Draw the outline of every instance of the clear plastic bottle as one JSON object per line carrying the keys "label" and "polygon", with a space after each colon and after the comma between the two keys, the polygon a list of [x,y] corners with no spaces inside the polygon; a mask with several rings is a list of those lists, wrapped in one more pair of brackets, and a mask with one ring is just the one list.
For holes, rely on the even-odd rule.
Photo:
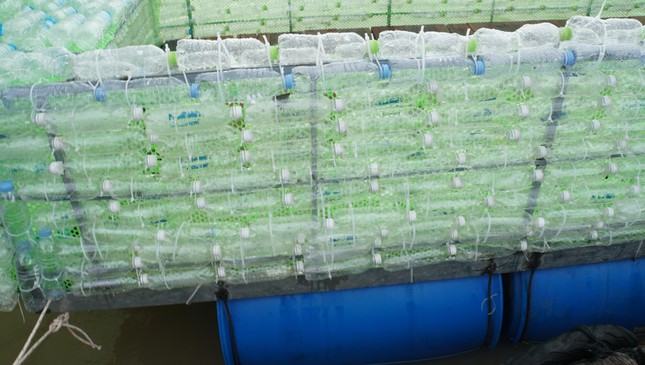
{"label": "clear plastic bottle", "polygon": [[176,54],[177,60],[177,64],[180,70],[185,71],[193,71],[215,69],[222,70],[231,68],[231,59],[225,50],[225,46],[223,41],[197,40],[182,39],[178,41]]}
{"label": "clear plastic bottle", "polygon": [[5,180],[0,182],[0,192],[2,195],[2,219],[3,225],[10,239],[14,244],[16,246],[22,242],[26,242],[27,244],[32,240],[30,236],[31,222],[28,209],[24,201],[16,200],[14,193],[14,183],[10,180]]}
{"label": "clear plastic bottle", "polygon": [[29,241],[21,241],[16,247],[16,251],[14,261],[16,268],[19,289],[24,303],[27,309],[34,312],[40,310],[44,306],[45,298],[40,288],[40,268],[37,262],[37,257],[35,254],[35,250],[32,246]]}
{"label": "clear plastic bottle", "polygon": [[40,287],[47,299],[54,300],[61,300],[65,295],[65,288],[63,284],[63,268],[60,262],[61,258],[60,256],[62,251],[59,242],[55,242],[51,228],[41,228],[39,232],[40,239],[38,244],[39,248],[38,256],[38,263],[40,267],[41,274]]}
{"label": "clear plastic bottle", "polygon": [[74,70],[77,78],[85,80],[92,80],[116,78],[148,77],[155,75],[162,74],[167,72],[167,55],[161,48],[149,45],[147,46],[132,46],[119,48],[99,50],[82,53],[76,56],[74,62]]}
{"label": "clear plastic bottle", "polygon": [[278,40],[280,64],[285,65],[296,65],[313,64],[325,62],[346,61],[365,58],[367,52],[367,48],[365,39],[354,33],[327,33],[320,35],[288,34],[279,35]]}
{"label": "clear plastic bottle", "polygon": [[113,22],[113,16],[108,12],[104,10],[89,17],[74,37],[74,44],[80,51],[90,51],[96,49],[103,38],[107,30]]}
{"label": "clear plastic bottle", "polygon": [[23,39],[33,36],[32,31],[38,23],[46,18],[46,14],[42,11],[34,9],[31,7],[26,7],[16,17],[2,25],[2,40],[6,43],[12,43],[20,45]]}
{"label": "clear plastic bottle", "polygon": [[[0,85],[32,85],[41,82],[52,82],[70,79],[72,75],[71,68],[71,61],[74,55],[63,48],[46,48],[38,51],[30,52],[13,51],[7,54],[5,60],[0,66]],[[30,72],[21,72],[26,70],[30,70]]]}
{"label": "clear plastic bottle", "polygon": [[0,19],[10,19],[14,17],[18,13],[21,8],[22,4],[20,1],[8,0],[2,0],[0,3]]}
{"label": "clear plastic bottle", "polygon": [[183,271],[173,271],[169,270],[160,272],[156,271],[141,274],[139,278],[139,282],[141,286],[155,290],[166,290],[174,288],[185,288],[194,287],[216,281],[216,270],[212,267],[205,267]]}

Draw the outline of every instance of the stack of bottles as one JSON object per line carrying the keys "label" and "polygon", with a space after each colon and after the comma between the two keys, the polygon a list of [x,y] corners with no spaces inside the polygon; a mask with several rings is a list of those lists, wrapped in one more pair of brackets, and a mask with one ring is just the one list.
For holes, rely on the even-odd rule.
{"label": "stack of bottles", "polygon": [[0,309],[11,309],[19,292],[30,310],[38,310],[47,299],[126,292],[140,288],[163,290],[195,287],[217,281],[240,284],[303,276],[312,281],[376,269],[401,270],[448,260],[480,260],[522,252],[544,251],[640,240],[645,232],[640,176],[644,148],[642,26],[638,21],[575,17],[563,29],[544,23],[509,32],[480,29],[469,37],[433,32],[383,32],[378,42],[353,35],[281,35],[278,47],[252,40],[180,41],[171,55],[151,45],[80,53],[71,65],[77,81],[10,87],[2,92],[0,178],[2,230],[0,246]]}

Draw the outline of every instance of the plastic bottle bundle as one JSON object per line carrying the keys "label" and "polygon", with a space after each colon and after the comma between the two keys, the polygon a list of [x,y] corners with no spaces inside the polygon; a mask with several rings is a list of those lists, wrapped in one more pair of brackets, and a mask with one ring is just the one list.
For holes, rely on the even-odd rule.
{"label": "plastic bottle bundle", "polygon": [[72,77],[71,64],[73,58],[73,54],[63,48],[46,48],[41,50],[33,52],[24,52],[15,50],[7,53],[6,58],[0,67],[0,85],[30,85],[41,82],[52,82],[68,80]]}
{"label": "plastic bottle bundle", "polygon": [[296,65],[315,64],[340,61],[347,61],[365,58],[367,51],[366,41],[360,36],[354,33],[328,33],[316,35],[292,34],[283,34],[278,37],[279,53],[280,65]]}
{"label": "plastic bottle bundle", "polygon": [[4,20],[5,19],[10,19],[14,17],[19,11],[21,9],[22,3],[17,1],[7,0],[3,0],[0,4],[0,19]]}
{"label": "plastic bottle bundle", "polygon": [[77,78],[87,80],[97,80],[115,78],[122,78],[145,77],[162,74],[167,72],[168,64],[166,53],[161,49],[155,46],[131,46],[122,48],[99,50],[81,53],[75,57],[74,64],[74,71]]}
{"label": "plastic bottle bundle", "polygon": [[18,302],[17,287],[17,283],[14,276],[12,278],[13,264],[12,260],[13,254],[13,250],[9,241],[3,229],[0,233],[0,311],[11,312]]}
{"label": "plastic bottle bundle", "polygon": [[194,71],[216,69],[220,70],[229,69],[231,66],[231,60],[225,49],[224,41],[196,40],[180,39],[177,44],[177,49],[176,54],[178,68],[182,71]]}

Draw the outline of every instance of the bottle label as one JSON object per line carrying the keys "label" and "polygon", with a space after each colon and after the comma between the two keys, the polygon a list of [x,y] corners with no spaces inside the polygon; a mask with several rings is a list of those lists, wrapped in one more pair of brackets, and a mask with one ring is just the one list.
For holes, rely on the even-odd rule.
{"label": "bottle label", "polygon": [[172,128],[176,128],[189,127],[199,125],[202,116],[201,112],[196,110],[190,111],[183,111],[179,113],[169,113],[168,118],[169,126]]}

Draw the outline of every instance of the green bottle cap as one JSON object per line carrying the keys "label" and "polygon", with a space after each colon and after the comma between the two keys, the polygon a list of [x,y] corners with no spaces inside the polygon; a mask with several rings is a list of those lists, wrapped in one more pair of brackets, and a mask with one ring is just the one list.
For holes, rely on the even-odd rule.
{"label": "green bottle cap", "polygon": [[277,45],[274,45],[270,46],[270,57],[271,61],[277,61],[279,56],[279,49]]}
{"label": "green bottle cap", "polygon": [[566,41],[571,40],[572,36],[572,31],[571,27],[566,26],[560,29],[560,41]]}
{"label": "green bottle cap", "polygon": [[369,43],[369,47],[371,54],[377,54],[379,51],[379,45],[377,40],[370,40]]}
{"label": "green bottle cap", "polygon": [[467,48],[467,52],[469,53],[473,53],[476,51],[477,47],[477,43],[476,39],[472,38],[470,38],[468,39]]}
{"label": "green bottle cap", "polygon": [[170,65],[170,66],[175,67],[177,66],[177,62],[176,53],[175,51],[170,51],[168,54],[168,61]]}

